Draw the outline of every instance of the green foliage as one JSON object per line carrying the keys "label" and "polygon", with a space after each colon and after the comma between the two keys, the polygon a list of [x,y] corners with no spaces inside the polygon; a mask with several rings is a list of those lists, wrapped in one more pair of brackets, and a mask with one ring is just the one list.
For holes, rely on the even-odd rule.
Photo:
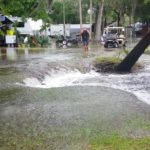
{"label": "green foliage", "polygon": [[[32,17],[34,20],[41,19],[45,22],[52,23],[63,23],[63,5],[65,8],[65,19],[66,23],[73,23],[71,24],[79,23],[79,5],[77,1],[71,0],[53,0],[52,7],[51,6],[52,11],[49,10],[48,1],[49,0],[0,0],[0,11],[2,14],[16,16],[24,18]],[[147,23],[150,22],[149,7],[150,9],[150,0],[105,0],[104,3],[103,21],[105,25],[118,20],[119,23],[123,25],[128,25],[133,18],[134,17],[136,22],[137,21],[142,21]],[[89,15],[87,12],[88,8],[89,10],[89,5],[90,1],[88,0],[82,0],[82,5],[83,23],[89,23]],[[100,1],[98,0],[92,0],[93,4],[94,11],[93,18],[93,22],[96,22],[97,18],[98,6]],[[136,6],[138,7],[136,8],[134,13],[132,12]],[[125,23],[125,19],[129,21]],[[137,1],[137,5],[135,3]],[[133,16],[131,15],[136,14]]]}
{"label": "green foliage", "polygon": [[144,22],[148,22],[146,23],[150,22],[150,17],[149,13],[150,7],[150,1],[148,0],[144,0],[146,1],[139,1],[138,6],[136,10],[136,14],[135,17],[139,20]]}
{"label": "green foliage", "polygon": [[16,16],[20,17],[25,18],[31,17],[35,19],[39,19],[39,18],[44,20],[45,22],[49,22],[49,16],[47,12],[47,0],[46,1],[40,0],[10,0],[12,1],[8,0],[1,0],[0,3],[0,11],[2,14]]}
{"label": "green foliage", "polygon": [[40,45],[41,47],[45,47],[49,45],[50,43],[49,37],[44,35],[41,35],[37,34],[36,37],[37,41]]}
{"label": "green foliage", "polygon": [[65,10],[65,22],[68,23],[79,23],[79,17],[78,6],[76,2],[77,1],[72,1],[68,0],[63,2],[65,3],[63,5],[62,1],[57,1],[53,3],[52,10],[53,10],[51,14],[50,13],[51,20],[52,18],[53,23],[60,24],[58,23],[63,23],[63,6]]}
{"label": "green foliage", "polygon": [[[52,7],[53,13],[52,11],[52,15],[51,13],[50,16],[52,19],[54,23],[62,23],[63,21],[63,6],[61,2],[55,2]],[[57,14],[57,15],[56,16],[56,14]]]}
{"label": "green foliage", "polygon": [[50,40],[48,36],[36,34],[36,35],[28,37],[28,43],[30,46],[31,47],[48,47],[46,46],[50,45]]}
{"label": "green foliage", "polygon": [[5,34],[1,29],[0,32],[0,36],[4,36]]}

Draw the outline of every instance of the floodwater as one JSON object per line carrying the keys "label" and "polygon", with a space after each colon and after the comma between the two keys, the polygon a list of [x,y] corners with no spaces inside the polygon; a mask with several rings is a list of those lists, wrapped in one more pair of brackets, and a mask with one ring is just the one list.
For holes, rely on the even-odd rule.
{"label": "floodwater", "polygon": [[[103,53],[101,50],[95,49],[90,50],[88,57],[84,57],[81,48],[55,49],[29,49],[27,48],[19,50],[12,48],[1,49],[0,70],[0,117],[1,121],[0,126],[1,138],[0,136],[1,144],[3,149],[23,149],[24,146],[27,149],[52,149],[68,150],[77,149],[86,149],[86,146],[90,139],[98,134],[109,134],[113,132],[118,132],[123,135],[128,136],[138,137],[150,135],[150,130],[141,127],[143,123],[148,124],[150,123],[150,73],[149,56],[145,55],[140,58],[140,62],[144,63],[145,67],[133,73],[123,74],[98,73],[93,70],[93,65],[92,64],[95,57]],[[110,51],[105,53],[111,53]]]}

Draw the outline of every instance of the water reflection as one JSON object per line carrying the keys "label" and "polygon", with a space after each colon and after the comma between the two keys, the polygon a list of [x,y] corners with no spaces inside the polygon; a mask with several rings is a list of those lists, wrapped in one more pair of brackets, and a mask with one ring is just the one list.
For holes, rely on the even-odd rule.
{"label": "water reflection", "polygon": [[17,50],[13,48],[7,48],[6,54],[8,59],[8,60],[13,61],[17,60]]}
{"label": "water reflection", "polygon": [[2,64],[7,64],[7,53],[6,55],[7,51],[6,49],[1,49],[1,56]]}
{"label": "water reflection", "polygon": [[4,48],[0,49],[1,53],[1,60],[2,64],[8,64],[8,62],[13,62],[17,60],[18,56],[17,57],[18,50],[17,50],[13,48],[9,48],[11,47],[7,48]]}
{"label": "water reflection", "polygon": [[28,58],[29,56],[29,49],[27,48],[24,49],[25,58]]}

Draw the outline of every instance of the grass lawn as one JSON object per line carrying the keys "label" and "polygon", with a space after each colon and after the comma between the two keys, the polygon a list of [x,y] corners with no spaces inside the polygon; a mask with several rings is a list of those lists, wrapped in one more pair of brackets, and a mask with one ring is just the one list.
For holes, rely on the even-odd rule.
{"label": "grass lawn", "polygon": [[89,150],[150,150],[150,137],[140,138],[133,138],[121,137],[118,135],[109,135],[111,136],[97,137],[94,139],[90,141]]}

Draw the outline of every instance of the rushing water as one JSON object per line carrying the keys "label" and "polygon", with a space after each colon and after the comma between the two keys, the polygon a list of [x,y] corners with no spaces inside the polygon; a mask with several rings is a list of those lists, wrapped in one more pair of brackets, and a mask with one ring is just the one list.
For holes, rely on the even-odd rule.
{"label": "rushing water", "polygon": [[[150,79],[149,81],[150,75],[150,69],[148,68],[145,70],[140,71],[142,72],[136,73],[122,75],[114,74],[100,74],[93,71],[91,71],[87,73],[82,73],[78,70],[69,71],[67,70],[61,70],[57,71],[57,74],[54,70],[53,73],[45,74],[43,80],[41,81],[34,77],[29,78],[25,78],[23,81],[26,86],[44,88],[60,87],[69,86],[79,86],[77,85],[84,86],[102,86],[109,87],[117,89],[120,89],[125,91],[130,92],[137,96],[139,99],[148,104],[150,104]],[[146,72],[147,70],[147,74]]]}
{"label": "rushing water", "polygon": [[34,60],[34,58],[32,55],[30,56],[33,60],[31,62],[29,61],[27,67],[26,65],[27,72],[31,72],[23,78],[22,82],[16,82],[16,84],[24,86],[32,87],[37,88],[54,88],[70,86],[98,86],[111,87],[111,88],[123,90],[131,93],[138,97],[139,99],[140,100],[148,104],[150,104],[150,65],[146,64],[144,68],[136,72],[131,73],[127,74],[116,74],[98,73],[91,69],[91,63],[89,58],[85,58],[80,54],[78,50],[74,51],[69,50],[65,50],[65,52],[58,51],[54,53],[45,53],[45,55],[38,55],[37,59]]}
{"label": "rushing water", "polygon": [[115,131],[120,132],[124,135],[131,136],[140,136],[150,135],[148,128],[139,128],[139,124],[149,126],[150,112],[149,106],[150,102],[150,81],[149,79],[150,75],[149,56],[143,56],[140,60],[146,64],[144,68],[135,72],[127,74],[116,74],[98,73],[94,71],[92,63],[96,56],[101,54],[114,55],[113,51],[104,52],[93,48],[90,52],[88,57],[84,57],[81,49],[57,49],[27,50],[29,49],[16,50],[12,48],[7,49],[1,49],[0,70],[0,133],[0,144],[2,145],[2,149],[24,149],[23,146],[27,149],[62,150],[70,150],[77,149],[81,150],[86,149],[87,143],[91,138],[103,133],[108,134]]}
{"label": "rushing water", "polygon": [[[131,73],[127,74],[116,74],[98,73],[92,70],[92,60],[97,54],[101,53],[97,51],[90,52],[89,58],[85,58],[82,53],[80,49],[75,49],[53,50],[42,50],[29,51],[28,49],[22,50],[19,52],[14,49],[9,48],[7,49],[1,49],[1,68],[3,68],[2,72],[7,69],[7,76],[6,80],[12,76],[11,72],[16,72],[17,76],[17,81],[13,84],[19,85],[37,88],[53,88],[71,86],[101,86],[110,87],[116,89],[120,89],[131,93],[138,97],[142,101],[150,105],[150,82],[149,77],[150,79],[150,67],[149,63],[146,63],[144,68],[136,72]],[[16,76],[10,82],[15,81]],[[11,73],[8,76],[8,70]]]}

